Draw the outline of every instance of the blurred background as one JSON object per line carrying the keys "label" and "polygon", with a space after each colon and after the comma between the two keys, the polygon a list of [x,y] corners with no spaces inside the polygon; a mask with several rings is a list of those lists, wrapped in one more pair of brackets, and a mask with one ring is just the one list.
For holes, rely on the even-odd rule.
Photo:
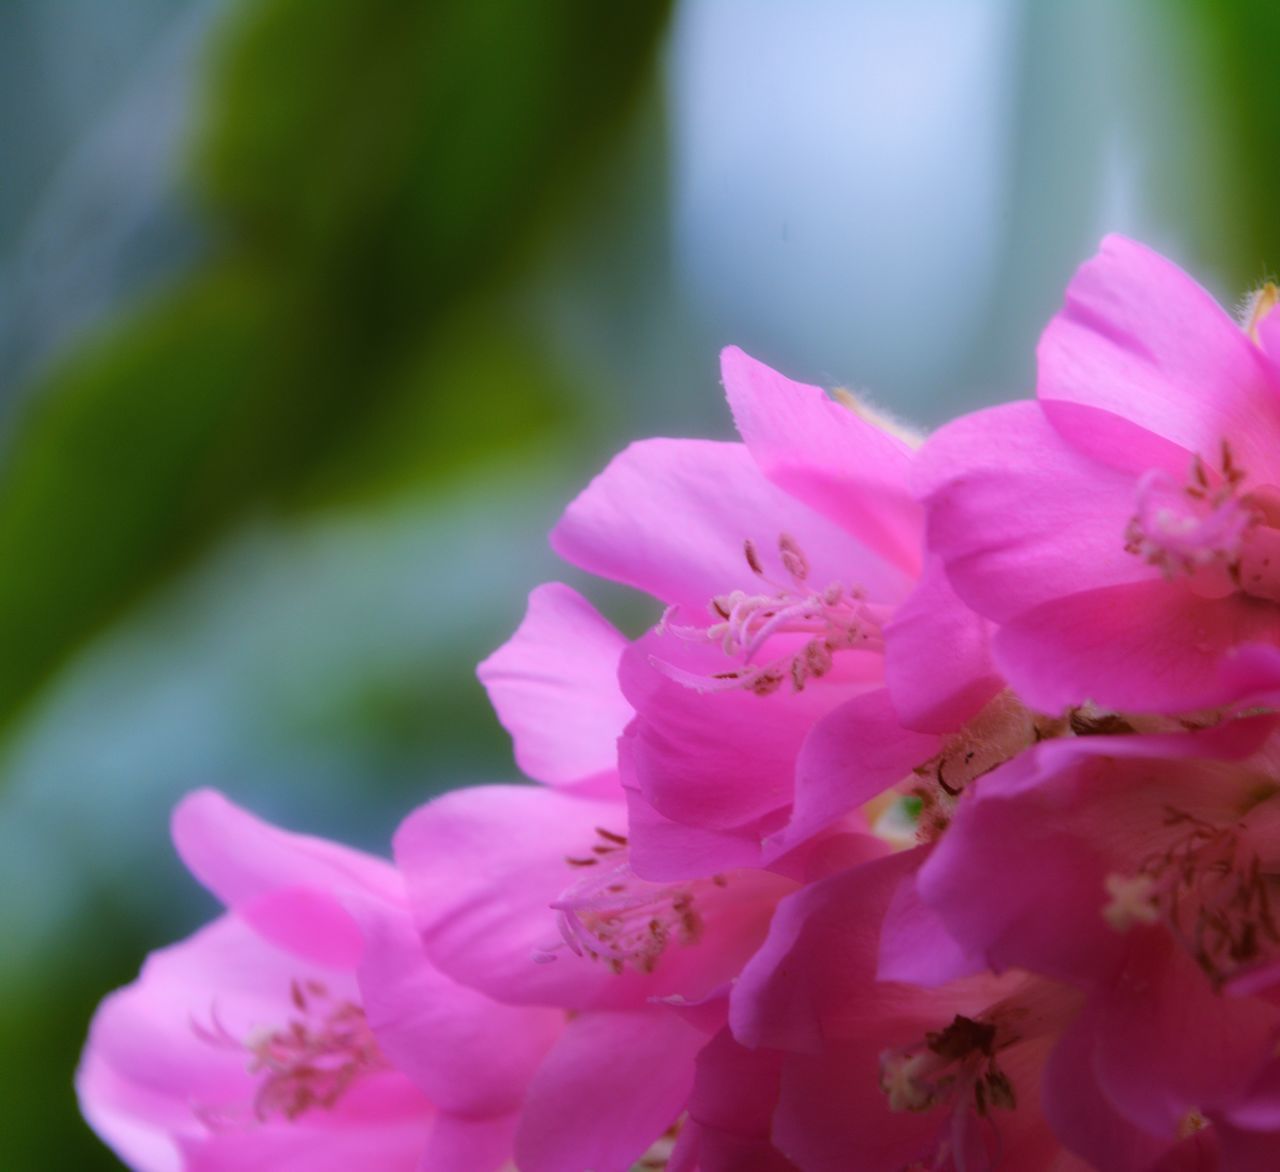
{"label": "blurred background", "polygon": [[[0,6],[0,1068],[0,1162],[6,1170],[116,1167],[78,1118],[70,1080],[93,1004],[135,974],[144,952],[185,933],[214,910],[168,848],[167,811],[183,791],[212,784],[279,822],[385,851],[397,820],[444,787],[512,778],[511,754],[471,670],[518,623],[529,588],[566,572],[544,543],[561,506],[619,445],[646,434],[727,436],[715,356],[731,340],[798,379],[849,386],[920,425],[1031,390],[1034,345],[1072,270],[1110,229],[1137,235],[1182,261],[1230,305],[1279,265],[1280,8],[1257,0],[1046,4],[1031,0],[626,0],[8,0]],[[632,623],[652,618],[593,586],[593,595]]]}

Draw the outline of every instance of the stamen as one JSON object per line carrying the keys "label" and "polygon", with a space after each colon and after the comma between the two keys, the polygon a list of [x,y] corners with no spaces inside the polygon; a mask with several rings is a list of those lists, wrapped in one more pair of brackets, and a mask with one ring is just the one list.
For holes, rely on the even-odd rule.
{"label": "stamen", "polygon": [[201,1040],[223,1048],[243,1051],[249,1056],[248,1073],[262,1076],[248,1114],[238,1109],[200,1107],[196,1113],[213,1129],[264,1123],[278,1116],[291,1122],[312,1109],[332,1109],[358,1077],[389,1068],[368,1025],[363,1009],[349,1000],[334,1000],[325,984],[314,979],[292,981],[289,992],[290,1002],[297,1014],[281,1028],[260,1030],[244,1040],[236,1037],[211,1009],[209,1024],[192,1021],[192,1029]]}
{"label": "stamen", "polygon": [[[819,591],[809,587],[810,562],[794,537],[783,533],[778,540],[778,557],[790,581],[782,584],[767,577],[757,547],[749,540],[743,544],[747,567],[769,590],[752,594],[739,589],[713,598],[708,606],[715,621],[705,627],[677,625],[665,617],[661,628],[687,640],[718,643],[725,655],[742,661],[742,667],[702,676],[659,661],[655,664],[673,679],[704,692],[744,688],[760,695],[769,695],[788,683],[798,693],[812,680],[821,678],[831,672],[836,652],[851,649],[883,651],[882,620],[860,590],[836,582]],[[776,636],[807,636],[800,648],[761,663],[753,662]]]}
{"label": "stamen", "polygon": [[1248,846],[1241,826],[1219,826],[1170,807],[1164,823],[1181,831],[1166,848],[1145,858],[1132,876],[1114,875],[1107,878],[1107,889],[1112,898],[1102,911],[1110,924],[1123,932],[1136,923],[1151,923],[1160,918],[1218,988],[1244,968],[1259,961],[1280,942],[1280,926],[1271,905],[1274,877],[1264,872],[1258,855]]}
{"label": "stamen", "polygon": [[1230,443],[1222,441],[1217,468],[1210,472],[1199,455],[1195,455],[1186,483],[1180,487],[1163,471],[1151,471],[1138,483],[1136,510],[1125,532],[1125,550],[1160,568],[1166,578],[1194,574],[1215,565],[1227,570],[1238,564],[1245,538],[1256,519],[1252,507],[1237,494],[1246,474],[1236,463]]}
{"label": "stamen", "polygon": [[[600,961],[619,974],[628,969],[649,973],[672,942],[684,945],[696,943],[702,933],[702,921],[694,900],[698,883],[666,885],[637,878],[630,868],[626,837],[597,826],[597,843],[591,847],[592,858],[567,857],[565,862],[576,869],[591,867],[550,906],[557,912],[562,942],[538,952],[534,959],[543,963],[556,960],[558,948],[567,947],[576,955]],[[726,881],[718,876],[708,882],[721,887]]]}

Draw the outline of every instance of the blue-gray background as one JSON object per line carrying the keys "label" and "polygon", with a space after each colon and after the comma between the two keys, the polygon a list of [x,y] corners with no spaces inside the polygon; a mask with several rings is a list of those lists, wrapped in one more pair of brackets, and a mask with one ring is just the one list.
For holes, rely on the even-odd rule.
{"label": "blue-gray background", "polygon": [[[167,847],[167,810],[184,790],[211,783],[279,821],[384,850],[398,817],[441,788],[513,777],[509,747],[487,710],[471,667],[516,625],[529,587],[562,575],[543,539],[561,504],[624,441],[647,433],[727,435],[715,372],[718,347],[733,341],[796,377],[854,388],[924,426],[1032,387],[1034,342],[1072,269],[1108,230],[1130,231],[1174,255],[1230,302],[1280,265],[1280,103],[1274,85],[1280,10],[1259,0],[1046,4],[1033,0],[726,0],[609,4],[588,0],[9,0],[0,6],[0,1113],[5,1169],[115,1166],[75,1116],[71,1072],[93,1002],[134,973],[144,952],[186,931],[212,910]],[[641,623],[646,613],[602,592],[614,612]]]}

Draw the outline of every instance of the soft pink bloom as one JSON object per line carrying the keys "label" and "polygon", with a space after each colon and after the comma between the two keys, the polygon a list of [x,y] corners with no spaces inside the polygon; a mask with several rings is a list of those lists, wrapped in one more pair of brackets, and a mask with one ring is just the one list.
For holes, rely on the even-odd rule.
{"label": "soft pink bloom", "polygon": [[[571,505],[552,536],[557,551],[583,568],[649,592],[669,608],[661,624],[625,651],[620,672],[623,694],[636,714],[620,750],[623,782],[639,803],[632,826],[636,866],[647,876],[673,878],[727,867],[772,864],[902,776],[895,768],[832,781],[820,760],[802,765],[810,733],[826,719],[841,725],[843,705],[855,720],[882,713],[929,733],[953,732],[1000,688],[986,655],[985,626],[953,597],[940,563],[923,564],[921,513],[906,489],[911,446],[818,389],[790,381],[731,347],[722,356],[724,383],[744,444],[655,439],[628,447]],[[926,670],[919,653],[927,647],[934,659]]]}
{"label": "soft pink bloom", "polygon": [[1050,713],[1090,700],[1109,709],[1176,712],[1218,706],[1260,689],[1274,690],[1280,671],[1280,372],[1276,366],[1278,321],[1271,315],[1242,328],[1176,266],[1132,241],[1111,236],[1068,288],[1065,307],[1047,328],[1039,348],[1038,403],[1013,403],[960,419],[941,430],[923,450],[915,479],[929,509],[929,542],[964,601],[1001,626],[993,646],[998,664],[1027,704]]}
{"label": "soft pink bloom", "polygon": [[[1105,1170],[1146,1167],[1121,1156],[1111,1132],[1115,1115],[1147,1136],[1149,1144],[1208,1126],[1223,1152],[1246,1144],[1236,1131],[1271,1132],[1255,1144],[1280,1152],[1280,1113],[1262,1106],[1272,1098],[1257,1084],[1280,1039],[1280,915],[1272,911],[1272,877],[1280,867],[1280,819],[1272,755],[1252,756],[1274,726],[1272,717],[1257,717],[1196,734],[1096,737],[1047,742],[989,776],[966,800],[919,875],[917,892],[954,940],[996,970],[1027,969],[1077,986],[1087,994],[1084,1008],[1051,1063],[1059,1131],[1075,1150]],[[1223,1167],[1264,1167],[1230,1160]]]}
{"label": "soft pink bloom", "polygon": [[961,977],[931,989],[884,978],[880,970],[881,927],[926,852],[920,848],[835,874],[782,901],[766,942],[732,992],[731,1024],[739,1042],[779,1056],[771,1142],[798,1167],[816,1171],[892,1172],[918,1168],[949,1172],[1063,1172],[1084,1167],[1063,1149],[1040,1108],[1045,1059],[1081,999],[1069,987],[1019,975]]}
{"label": "soft pink bloom", "polygon": [[512,640],[481,665],[480,675],[516,745],[516,753],[548,786],[484,786],[445,795],[412,814],[396,836],[396,858],[404,873],[426,954],[448,976],[502,1002],[559,1010],[567,1024],[532,1080],[516,1133],[515,1158],[522,1172],[559,1172],[571,1168],[624,1172],[648,1153],[663,1150],[686,1108],[699,1053],[725,1022],[724,991],[763,939],[776,901],[795,884],[767,872],[737,870],[671,883],[642,879],[631,866],[628,805],[614,767],[617,739],[632,713],[618,689],[616,666],[625,641],[570,588],[553,584],[534,591],[526,618]]}
{"label": "soft pink bloom", "polygon": [[509,1160],[515,1121],[530,1075],[560,1028],[558,1015],[501,1006],[443,977],[420,960],[412,982],[381,983],[371,998],[366,984],[387,968],[404,972],[403,954],[418,949],[399,878],[389,864],[327,842],[275,830],[207,790],[188,797],[174,815],[174,840],[189,867],[230,909],[210,926],[149,958],[137,982],[106,998],[94,1020],[76,1084],[89,1122],[131,1167],[144,1170],[343,1169],[374,1163],[379,1169],[497,1169]]}

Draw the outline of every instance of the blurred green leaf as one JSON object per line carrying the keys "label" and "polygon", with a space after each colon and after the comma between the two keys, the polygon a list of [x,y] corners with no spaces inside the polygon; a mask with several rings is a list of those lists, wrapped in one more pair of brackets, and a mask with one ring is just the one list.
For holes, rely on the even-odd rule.
{"label": "blurred green leaf", "polygon": [[1198,225],[1198,236],[1211,242],[1223,273],[1241,292],[1256,287],[1280,270],[1280,219],[1275,215],[1276,195],[1280,188],[1280,103],[1275,90],[1275,64],[1280,52],[1280,7],[1262,0],[1238,0],[1230,5],[1213,0],[1187,0],[1171,9],[1185,19],[1183,35],[1205,71],[1200,90],[1192,99],[1213,106],[1202,126],[1179,126],[1179,143],[1185,153],[1191,137],[1198,158],[1215,172],[1202,215],[1214,221]]}
{"label": "blurred green leaf", "polygon": [[[4,723],[75,648],[254,506],[306,505],[359,477],[393,479],[386,467],[442,470],[503,443],[527,442],[558,415],[556,383],[502,342],[504,326],[476,327],[497,295],[624,111],[645,76],[669,5],[550,0],[531,5],[495,0],[329,0],[262,0],[241,5],[216,59],[196,175],[217,243],[203,271],[68,359],[37,389],[0,472],[0,558],[13,567],[0,586],[0,723]],[[439,376],[457,354],[459,321],[481,353],[493,346],[488,376],[451,382]]]}

